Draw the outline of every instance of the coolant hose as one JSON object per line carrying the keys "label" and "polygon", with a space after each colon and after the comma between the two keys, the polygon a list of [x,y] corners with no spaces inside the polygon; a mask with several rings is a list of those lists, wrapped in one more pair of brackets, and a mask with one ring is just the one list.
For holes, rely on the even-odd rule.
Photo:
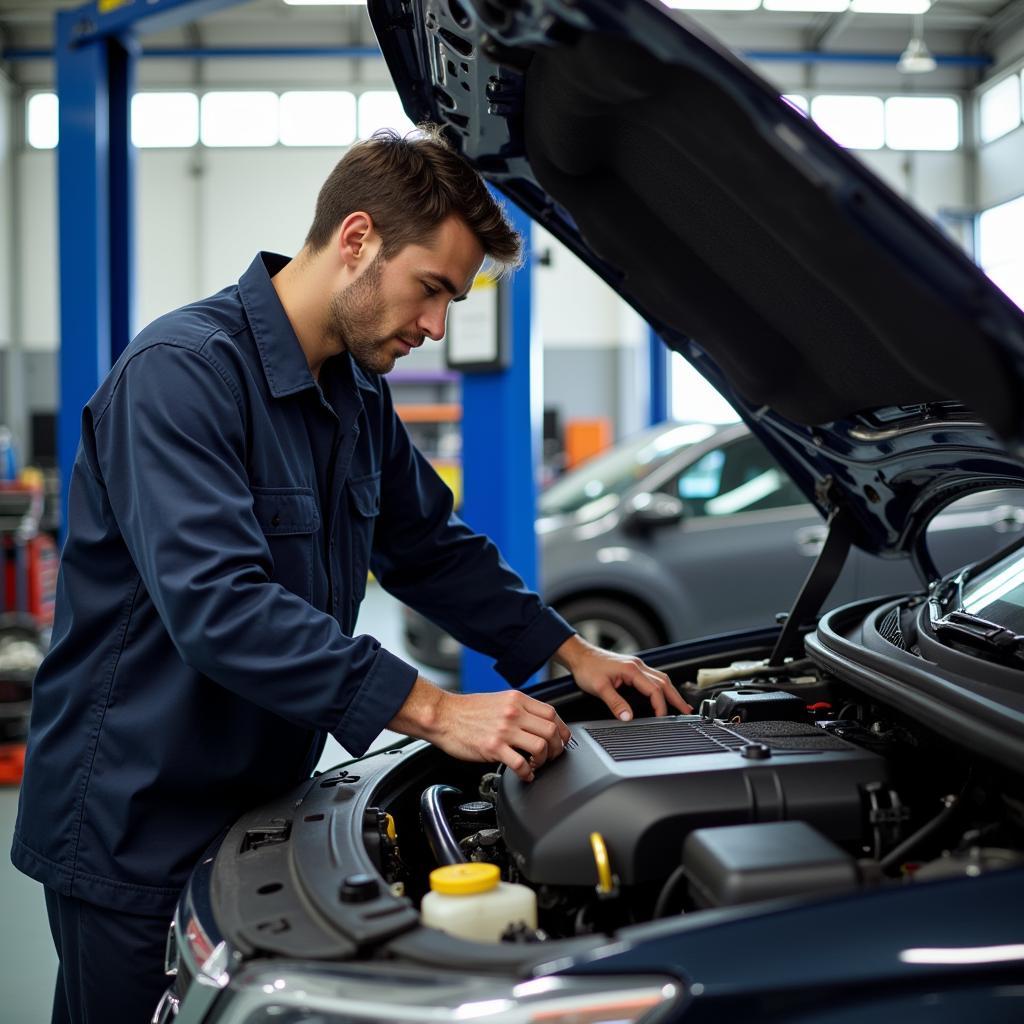
{"label": "coolant hose", "polygon": [[448,865],[464,863],[466,859],[452,830],[444,810],[443,801],[446,796],[462,797],[461,790],[449,785],[439,784],[428,787],[423,791],[420,801],[420,813],[425,835],[432,853],[440,865]]}
{"label": "coolant hose", "polygon": [[942,811],[884,856],[880,862],[882,870],[886,871],[899,865],[901,859],[922,842],[941,829],[957,811],[959,807],[959,798],[953,794],[944,798]]}

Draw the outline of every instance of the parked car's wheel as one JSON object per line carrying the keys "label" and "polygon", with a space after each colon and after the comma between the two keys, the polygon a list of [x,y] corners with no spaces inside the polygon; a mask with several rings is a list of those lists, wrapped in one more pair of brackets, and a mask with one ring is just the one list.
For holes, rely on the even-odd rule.
{"label": "parked car's wheel", "polygon": [[645,615],[616,599],[603,597],[573,599],[557,608],[560,613],[584,639],[604,649],[617,653],[626,654],[656,646],[661,642],[656,628]]}

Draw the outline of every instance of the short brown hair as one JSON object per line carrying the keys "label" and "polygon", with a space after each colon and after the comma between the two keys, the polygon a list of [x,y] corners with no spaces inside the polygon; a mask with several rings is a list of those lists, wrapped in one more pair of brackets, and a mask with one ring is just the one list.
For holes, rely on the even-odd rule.
{"label": "short brown hair", "polygon": [[522,240],[475,170],[449,146],[436,125],[423,124],[404,137],[389,129],[378,130],[368,139],[351,147],[332,171],[318,194],[314,219],[306,238],[306,247],[314,252],[322,251],[346,216],[360,209],[371,216],[382,240],[382,256],[388,260],[409,243],[421,243],[431,236],[441,222],[451,215],[459,216],[472,231],[499,274],[518,266],[522,259]]}

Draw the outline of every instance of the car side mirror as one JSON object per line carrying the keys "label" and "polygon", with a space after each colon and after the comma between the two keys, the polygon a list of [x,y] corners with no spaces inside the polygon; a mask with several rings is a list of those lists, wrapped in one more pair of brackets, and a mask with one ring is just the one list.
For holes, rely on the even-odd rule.
{"label": "car side mirror", "polygon": [[669,494],[642,492],[631,497],[626,503],[623,516],[623,526],[641,532],[645,532],[658,527],[675,524],[681,521],[684,516],[684,505],[680,499]]}

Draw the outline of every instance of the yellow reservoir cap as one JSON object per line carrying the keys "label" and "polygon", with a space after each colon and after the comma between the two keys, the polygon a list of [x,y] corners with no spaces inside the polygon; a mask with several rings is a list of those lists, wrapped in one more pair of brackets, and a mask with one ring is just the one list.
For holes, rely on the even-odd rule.
{"label": "yellow reservoir cap", "polygon": [[497,865],[486,863],[464,863],[440,867],[431,871],[429,878],[431,889],[436,892],[451,895],[468,895],[486,892],[497,887],[500,880],[500,872]]}

